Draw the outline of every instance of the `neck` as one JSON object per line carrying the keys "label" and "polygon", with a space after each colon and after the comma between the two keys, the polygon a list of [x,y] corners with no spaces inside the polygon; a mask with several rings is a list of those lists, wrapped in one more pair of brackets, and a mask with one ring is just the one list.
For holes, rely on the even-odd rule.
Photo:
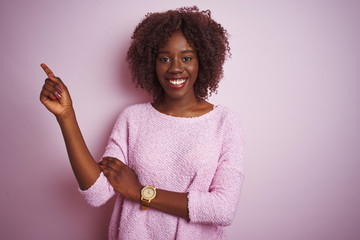
{"label": "neck", "polygon": [[198,105],[205,101],[200,99],[196,99],[195,95],[193,98],[189,98],[173,99],[166,96],[160,103],[154,104],[153,105],[157,110],[165,114],[173,116],[182,117],[192,116],[197,110]]}

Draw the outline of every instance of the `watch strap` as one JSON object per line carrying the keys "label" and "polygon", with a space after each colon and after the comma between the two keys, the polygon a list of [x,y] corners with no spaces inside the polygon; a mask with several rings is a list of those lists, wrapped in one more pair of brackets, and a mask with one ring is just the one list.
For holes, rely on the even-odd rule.
{"label": "watch strap", "polygon": [[149,207],[142,204],[141,205],[141,210],[147,210]]}

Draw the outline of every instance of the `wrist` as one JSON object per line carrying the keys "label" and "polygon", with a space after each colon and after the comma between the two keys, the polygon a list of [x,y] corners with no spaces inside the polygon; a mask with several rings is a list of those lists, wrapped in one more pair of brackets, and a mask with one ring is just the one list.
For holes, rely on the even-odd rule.
{"label": "wrist", "polygon": [[60,123],[64,122],[69,119],[74,119],[75,117],[75,112],[73,108],[71,107],[68,109],[63,111],[61,114],[57,115],[56,116],[57,121]]}
{"label": "wrist", "polygon": [[143,187],[144,186],[140,185],[137,187],[137,189],[134,193],[131,200],[133,200],[135,202],[141,203],[141,191]]}

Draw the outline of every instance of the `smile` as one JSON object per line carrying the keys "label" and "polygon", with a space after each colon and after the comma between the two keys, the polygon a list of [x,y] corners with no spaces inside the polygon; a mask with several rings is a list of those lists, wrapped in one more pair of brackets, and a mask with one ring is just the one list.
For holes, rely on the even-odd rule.
{"label": "smile", "polygon": [[186,77],[185,79],[183,78],[181,79],[168,79],[169,82],[174,85],[180,85],[184,83],[187,79]]}

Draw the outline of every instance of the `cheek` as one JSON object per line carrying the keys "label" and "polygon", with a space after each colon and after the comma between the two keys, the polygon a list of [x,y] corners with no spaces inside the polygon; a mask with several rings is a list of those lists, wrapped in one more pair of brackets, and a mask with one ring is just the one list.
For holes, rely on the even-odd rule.
{"label": "cheek", "polygon": [[190,74],[191,72],[192,77],[196,79],[198,74],[198,64],[196,64],[192,65],[189,69]]}

